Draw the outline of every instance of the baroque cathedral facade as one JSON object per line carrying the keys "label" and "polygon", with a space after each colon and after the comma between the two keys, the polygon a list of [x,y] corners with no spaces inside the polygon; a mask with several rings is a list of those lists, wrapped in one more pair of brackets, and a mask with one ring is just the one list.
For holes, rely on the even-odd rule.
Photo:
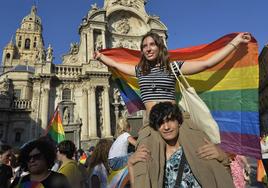
{"label": "baroque cathedral facade", "polygon": [[[70,44],[70,50],[62,58],[61,64],[53,64],[53,44],[45,47],[42,35],[42,22],[37,13],[37,8],[33,6],[29,14],[22,19],[20,28],[16,30],[15,38],[10,41],[3,49],[0,79],[0,140],[15,146],[19,146],[28,141],[39,137],[45,134],[47,127],[55,109],[58,108],[62,118],[66,139],[73,140],[78,147],[86,148],[101,138],[113,138],[117,120],[126,110],[117,88],[111,78],[111,74],[107,67],[93,58],[93,52],[98,49],[122,47],[139,50],[141,37],[150,30],[156,32],[166,40],[167,36],[167,29],[157,16],[149,16],[145,10],[146,0],[104,0],[104,5],[101,9],[94,3],[82,20],[79,29],[80,41]],[[133,124],[141,124],[142,111],[128,116]]]}

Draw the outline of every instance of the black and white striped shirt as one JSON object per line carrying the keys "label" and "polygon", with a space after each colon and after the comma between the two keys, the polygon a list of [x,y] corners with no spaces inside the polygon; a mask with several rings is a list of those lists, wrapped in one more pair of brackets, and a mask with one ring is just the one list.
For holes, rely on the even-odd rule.
{"label": "black and white striped shirt", "polygon": [[[136,65],[136,76],[138,79],[138,81],[141,93],[141,98],[144,104],[145,103],[149,101],[164,100],[175,100],[175,86],[176,80],[175,76],[167,71],[164,71],[164,68],[156,67],[151,68],[150,73],[146,75],[142,75],[141,70]],[[174,64],[177,63],[180,69],[184,62],[180,61],[181,62],[172,62],[171,65],[174,69],[176,74],[178,75],[179,73],[177,68],[178,67]]]}

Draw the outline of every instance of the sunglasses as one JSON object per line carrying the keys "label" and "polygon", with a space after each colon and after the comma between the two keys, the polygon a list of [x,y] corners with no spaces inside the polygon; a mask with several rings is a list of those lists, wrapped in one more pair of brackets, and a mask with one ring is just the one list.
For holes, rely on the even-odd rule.
{"label": "sunglasses", "polygon": [[43,157],[42,153],[36,153],[38,154],[29,155],[26,160],[27,160],[28,163],[31,159],[34,160],[39,160]]}

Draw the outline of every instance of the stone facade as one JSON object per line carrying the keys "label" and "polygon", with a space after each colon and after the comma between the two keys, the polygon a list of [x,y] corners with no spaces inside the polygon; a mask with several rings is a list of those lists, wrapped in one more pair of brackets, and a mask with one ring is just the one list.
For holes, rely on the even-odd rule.
{"label": "stone facade", "polygon": [[[62,58],[62,64],[53,64],[53,47],[50,45],[45,49],[42,34],[42,23],[35,6],[32,7],[30,14],[23,18],[21,23],[21,27],[17,29],[15,39],[10,41],[3,50],[3,54],[0,79],[0,139],[15,146],[19,146],[24,143],[45,134],[45,131],[56,107],[58,106],[63,122],[66,138],[74,141],[78,147],[86,148],[100,138],[112,138],[114,132],[117,119],[125,109],[118,90],[111,79],[111,74],[105,65],[93,59],[92,54],[97,49],[117,47],[123,47],[133,49],[139,49],[141,37],[148,31],[155,31],[165,39],[167,38],[166,33],[167,29],[157,16],[150,16],[146,13],[145,8],[146,1],[142,0],[104,0],[104,8],[100,8],[95,4],[93,4],[81,23],[79,28],[80,42],[75,42],[70,44],[70,50]],[[129,116],[130,120],[135,123],[142,118],[140,111],[139,113]]]}
{"label": "stone facade", "polygon": [[260,125],[261,133],[268,133],[268,45],[266,45],[262,50],[259,56],[259,74],[260,78],[259,85],[259,103],[260,121]]}

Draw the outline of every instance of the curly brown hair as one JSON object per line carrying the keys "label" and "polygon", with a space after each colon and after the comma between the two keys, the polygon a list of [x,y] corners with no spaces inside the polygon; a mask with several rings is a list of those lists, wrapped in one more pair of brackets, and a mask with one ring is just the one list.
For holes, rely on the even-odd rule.
{"label": "curly brown hair", "polygon": [[[164,70],[171,72],[171,70],[169,64],[169,57],[168,53],[167,48],[165,45],[163,38],[156,33],[152,32],[147,32],[143,37],[141,41],[140,48],[141,51],[143,51],[143,42],[147,37],[151,37],[154,41],[156,45],[159,49],[159,53],[154,63],[155,64],[160,64],[160,68],[164,68]],[[138,67],[141,71],[142,75],[145,75],[150,73],[151,63],[146,58],[143,53],[142,54]]]}
{"label": "curly brown hair", "polygon": [[104,139],[100,139],[93,152],[92,156],[90,158],[89,172],[91,172],[94,167],[99,164],[103,163],[108,173],[109,171],[108,160],[108,156],[110,148],[113,142],[112,140]]}

